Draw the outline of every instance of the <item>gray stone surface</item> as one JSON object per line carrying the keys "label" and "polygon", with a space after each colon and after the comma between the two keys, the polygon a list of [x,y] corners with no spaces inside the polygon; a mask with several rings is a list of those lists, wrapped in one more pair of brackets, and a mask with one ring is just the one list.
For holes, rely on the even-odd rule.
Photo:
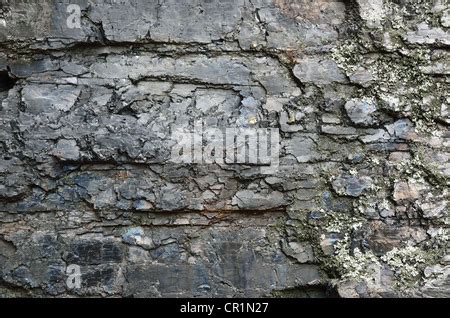
{"label": "gray stone surface", "polygon": [[372,99],[359,99],[355,100],[351,100],[346,103],[345,106],[346,111],[352,122],[356,124],[369,125],[373,124],[375,120],[374,115],[377,109],[376,102]]}
{"label": "gray stone surface", "polygon": [[301,81],[307,83],[314,83],[318,85],[324,85],[334,83],[346,83],[347,79],[346,77],[334,61],[329,59],[315,58],[307,58],[300,61],[300,63],[295,66],[293,70],[294,75]]}
{"label": "gray stone surface", "polygon": [[[284,297],[329,296],[337,293],[340,297],[449,297],[448,206],[449,151],[448,5],[445,1],[339,0],[195,0],[191,1],[161,0],[45,0],[41,1],[3,1],[0,7],[0,297]],[[212,137],[235,128],[236,145],[226,147],[227,154],[249,147],[243,162],[233,162],[220,151],[221,140],[189,140],[195,129],[214,128]],[[250,131],[270,129],[280,132],[273,154],[277,165],[254,158],[263,153],[265,143],[260,134],[253,145]],[[80,6],[79,28],[67,23],[74,11],[67,8],[72,3]],[[214,162],[172,160],[180,144],[178,156],[222,159]],[[73,265],[80,269],[80,286],[71,285]]]}

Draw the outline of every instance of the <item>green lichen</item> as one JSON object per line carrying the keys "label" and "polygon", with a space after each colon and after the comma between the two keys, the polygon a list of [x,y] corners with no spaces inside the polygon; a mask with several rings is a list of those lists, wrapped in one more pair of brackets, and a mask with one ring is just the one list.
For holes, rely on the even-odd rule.
{"label": "green lichen", "polygon": [[408,246],[401,248],[396,247],[382,256],[378,256],[370,251],[361,252],[359,248],[350,248],[351,244],[350,236],[346,235],[343,240],[336,245],[335,253],[328,265],[335,266],[334,270],[340,274],[340,281],[352,280],[356,282],[365,282],[368,284],[379,284],[381,271],[392,271],[393,275],[394,285],[389,287],[396,291],[400,295],[408,295],[414,292],[414,287],[418,286],[424,281],[423,272],[426,267],[436,263],[442,255],[441,250],[433,250],[427,251],[419,247],[413,246]]}
{"label": "green lichen", "polygon": [[403,160],[395,164],[394,166],[397,171],[397,175],[402,176],[402,177],[406,176],[415,180],[419,181],[426,180],[437,189],[445,189],[448,184],[448,177],[443,174],[440,170],[438,165],[431,162],[426,157],[425,153],[425,149],[417,147],[418,148],[414,151],[414,155],[411,159]]}
{"label": "green lichen", "polygon": [[[376,255],[370,250],[362,250],[357,246],[352,246],[352,238],[356,232],[363,230],[369,221],[358,215],[340,214],[328,214],[326,223],[316,235],[323,232],[340,234],[340,238],[334,246],[334,254],[329,256],[319,252],[319,258],[322,268],[339,282],[351,280],[357,283],[362,282],[377,288],[390,288],[399,295],[412,295],[419,285],[424,283],[424,269],[429,266],[438,263],[446,251],[446,245],[449,239],[448,230],[444,228],[438,228],[433,233],[433,245],[426,245],[432,241],[425,242],[422,247],[409,245],[394,248],[383,255]],[[393,286],[379,286],[382,272],[393,272]],[[320,242],[316,247],[320,251]]]}
{"label": "green lichen", "polygon": [[380,267],[379,259],[371,251],[361,252],[359,248],[354,248],[353,251],[350,247],[351,240],[348,234],[346,234],[343,240],[336,244],[335,253],[333,260],[334,265],[336,266],[336,270],[340,273],[340,278],[344,280],[351,279],[358,281],[371,279],[376,272],[376,269]]}
{"label": "green lichen", "polygon": [[[373,79],[367,87],[361,87],[355,83],[357,89],[354,97],[376,97],[379,103],[379,107],[387,113],[411,118],[416,125],[418,130],[429,133],[436,131],[436,125],[440,120],[442,103],[445,98],[445,83],[441,83],[431,75],[423,73],[421,67],[430,65],[432,48],[406,44],[403,39],[407,32],[413,30],[412,21],[431,23],[439,17],[433,11],[431,1],[412,1],[400,6],[394,2],[387,6],[390,25],[385,25],[382,33],[380,30],[367,32],[362,22],[359,23],[356,34],[349,40],[343,42],[332,50],[331,56],[342,70],[350,77],[357,71],[369,74]],[[388,38],[392,48],[387,49],[382,42]],[[434,98],[430,100],[430,91]],[[412,19],[404,19],[407,15]]]}
{"label": "green lichen", "polygon": [[332,233],[349,233],[356,230],[360,229],[363,225],[366,220],[359,216],[353,216],[346,214],[330,214],[329,219],[327,224],[324,228],[327,232]]}
{"label": "green lichen", "polygon": [[420,280],[424,269],[433,259],[433,257],[425,251],[417,247],[411,246],[407,246],[403,248],[398,248],[396,247],[381,257],[381,260],[394,272],[396,279],[396,286],[400,288],[409,287],[409,288]]}

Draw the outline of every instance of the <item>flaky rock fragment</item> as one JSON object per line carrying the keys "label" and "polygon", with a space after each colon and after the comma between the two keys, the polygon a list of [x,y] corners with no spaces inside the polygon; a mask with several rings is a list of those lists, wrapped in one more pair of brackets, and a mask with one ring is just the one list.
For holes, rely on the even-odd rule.
{"label": "flaky rock fragment", "polygon": [[346,195],[354,197],[358,197],[362,195],[364,191],[370,187],[372,181],[370,177],[362,177],[343,175],[341,175],[334,179],[332,183],[333,188],[338,194],[342,195]]}
{"label": "flaky rock fragment", "polygon": [[423,22],[417,26],[417,31],[411,31],[407,33],[406,40],[413,44],[431,44],[450,45],[450,36],[447,32],[440,28],[436,28],[430,27],[427,23]]}
{"label": "flaky rock fragment", "polygon": [[296,77],[302,82],[309,83],[313,83],[319,85],[328,85],[334,83],[346,83],[347,79],[344,73],[340,70],[338,66],[333,60],[324,58],[312,58],[308,57],[308,58],[303,59],[294,67],[293,72]]}
{"label": "flaky rock fragment", "polygon": [[284,206],[288,203],[287,202],[282,192],[275,191],[267,193],[260,193],[248,190],[244,190],[236,193],[233,199],[233,204],[236,204],[240,209],[247,210],[258,210],[280,208]]}
{"label": "flaky rock fragment", "polygon": [[314,259],[314,255],[312,247],[308,242],[283,242],[283,250],[287,255],[292,257],[296,259],[298,262],[303,263],[312,262]]}
{"label": "flaky rock fragment", "polygon": [[365,21],[370,28],[381,27],[381,24],[386,15],[384,8],[384,0],[356,0],[359,6],[359,10],[361,18]]}
{"label": "flaky rock fragment", "polygon": [[53,155],[63,160],[68,160],[75,161],[79,159],[80,159],[80,151],[75,140],[68,140],[62,139],[64,140],[59,140],[57,143],[56,148],[53,153]]}
{"label": "flaky rock fragment", "polygon": [[349,101],[345,104],[345,108],[348,115],[353,123],[357,124],[368,125],[373,124],[375,120],[374,114],[377,110],[376,100],[369,98],[365,98],[363,99],[353,99]]}
{"label": "flaky rock fragment", "polygon": [[422,183],[415,182],[414,180],[411,180],[406,182],[402,181],[395,183],[394,188],[393,196],[394,200],[398,201],[407,200],[414,200],[420,198],[421,194],[425,189],[426,191],[426,186]]}

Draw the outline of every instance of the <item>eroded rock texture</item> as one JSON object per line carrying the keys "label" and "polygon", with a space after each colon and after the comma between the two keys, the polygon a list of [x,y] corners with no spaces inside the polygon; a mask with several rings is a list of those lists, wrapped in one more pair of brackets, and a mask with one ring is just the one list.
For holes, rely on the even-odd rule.
{"label": "eroded rock texture", "polygon": [[[131,297],[208,296],[323,296],[362,297],[415,296],[425,297],[450,296],[450,256],[448,252],[449,101],[450,46],[448,1],[442,0],[353,0],[343,1],[321,0],[97,0],[0,0],[0,296],[124,296]],[[279,128],[279,170],[262,174],[260,164],[196,164],[171,162],[172,134],[176,129],[192,127],[197,119],[212,127]],[[71,264],[81,267],[81,287],[68,284]],[[68,5],[75,4],[80,7],[79,28]]]}

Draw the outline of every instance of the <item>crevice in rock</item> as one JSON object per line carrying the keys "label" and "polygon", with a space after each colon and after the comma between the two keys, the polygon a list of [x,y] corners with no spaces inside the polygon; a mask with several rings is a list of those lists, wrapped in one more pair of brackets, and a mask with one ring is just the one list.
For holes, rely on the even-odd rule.
{"label": "crevice in rock", "polygon": [[10,91],[8,90],[12,89],[17,81],[17,79],[12,76],[11,76],[9,72],[5,70],[6,71],[0,71],[0,93],[3,92]]}

